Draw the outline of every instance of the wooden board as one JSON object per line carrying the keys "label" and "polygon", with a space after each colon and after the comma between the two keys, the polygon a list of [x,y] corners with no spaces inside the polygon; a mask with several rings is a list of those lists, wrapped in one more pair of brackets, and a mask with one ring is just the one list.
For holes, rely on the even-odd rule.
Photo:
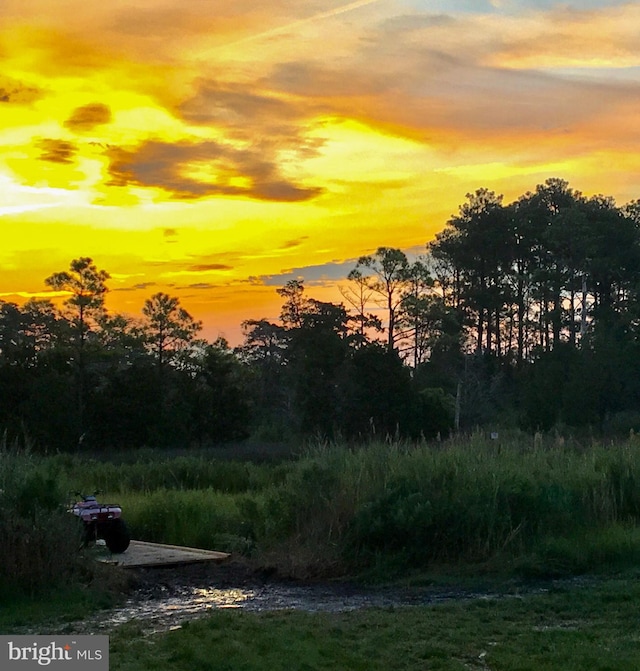
{"label": "wooden board", "polygon": [[178,546],[137,541],[132,540],[126,552],[121,554],[107,554],[100,557],[101,561],[128,568],[160,566],[172,566],[203,562],[222,562],[229,558],[228,553]]}

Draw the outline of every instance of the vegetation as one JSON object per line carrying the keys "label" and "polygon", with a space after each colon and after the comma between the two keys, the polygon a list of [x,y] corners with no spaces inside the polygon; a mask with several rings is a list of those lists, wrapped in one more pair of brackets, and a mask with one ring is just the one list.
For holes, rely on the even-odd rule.
{"label": "vegetation", "polygon": [[[635,437],[617,445],[584,445],[518,434],[493,440],[479,433],[466,440],[417,445],[383,441],[359,447],[320,444],[284,462],[255,463],[215,459],[215,452],[151,460],[145,451],[138,460],[120,463],[91,460],[81,456],[30,457],[29,480],[23,485],[32,514],[47,522],[56,492],[100,489],[104,496],[121,504],[135,539],[231,551],[245,556],[256,565],[296,577],[360,576],[372,580],[387,580],[397,575],[445,571],[540,576],[569,575],[632,566],[640,559],[640,454]],[[58,535],[54,542],[67,543],[65,556],[69,555],[68,537]],[[52,542],[44,533],[42,543]]]}
{"label": "vegetation", "polygon": [[[91,489],[97,485],[122,503],[137,538],[232,550],[260,566],[299,577],[328,577],[357,574],[364,579],[418,583],[434,579],[450,581],[456,576],[482,582],[489,576],[561,577],[587,572],[606,574],[636,567],[640,558],[640,532],[636,529],[640,510],[640,459],[636,437],[615,445],[580,444],[544,436],[500,435],[496,440],[477,433],[466,440],[417,445],[382,441],[357,448],[324,444],[309,447],[289,461],[258,463],[214,459],[215,451],[171,458],[158,452],[123,453],[123,461],[90,460],[81,455],[42,456],[2,451],[3,483],[6,493],[3,521],[22,511],[38,522],[29,541],[47,553],[44,578],[31,563],[21,594],[39,594],[39,600],[24,601],[14,587],[9,606],[0,606],[0,623],[8,631],[61,617],[76,618],[88,610],[109,603],[104,594],[73,586],[102,580],[56,539],[46,534],[57,499],[67,488]],[[626,578],[602,578],[536,595],[514,593],[515,598],[494,598],[435,606],[333,614],[221,612],[172,632],[148,636],[137,623],[111,633],[111,665],[113,669],[209,668],[213,659],[217,668],[313,668],[424,668],[567,669],[596,668],[637,669],[640,652],[632,625],[639,618],[637,575]],[[15,545],[7,544],[0,573],[0,583],[6,587],[16,574],[8,572]],[[51,562],[51,547],[70,562]]]}
{"label": "vegetation", "polygon": [[198,491],[160,484],[154,491],[124,493],[119,498],[129,510],[130,523],[139,534],[153,540],[244,552],[261,565],[273,566],[283,573],[301,577],[357,574],[387,579],[394,574],[456,566],[473,571],[517,572],[523,575],[563,575],[632,565],[640,559],[640,533],[634,528],[640,518],[640,461],[635,440],[617,446],[541,445],[532,439],[492,441],[477,434],[470,441],[414,448],[400,444],[379,443],[358,449],[323,446],[312,449],[297,460],[277,466],[260,466],[263,477],[242,477],[221,491],[205,485]]}
{"label": "vegetation", "polygon": [[548,593],[535,596],[512,595],[517,598],[484,599],[424,607],[376,609],[343,613],[312,614],[295,612],[257,614],[225,610],[167,633],[145,636],[139,625],[126,626],[111,636],[110,664],[114,671],[150,671],[169,668],[179,671],[211,669],[249,671],[253,669],[333,669],[420,671],[427,668],[442,671],[463,671],[467,669],[493,669],[497,671],[577,671],[636,670],[640,664],[640,648],[636,628],[640,612],[640,590],[636,575],[627,579],[613,579],[600,583],[553,589]]}
{"label": "vegetation", "polygon": [[65,500],[59,483],[50,471],[41,467],[41,463],[27,453],[13,454],[4,449],[0,451],[0,548],[0,600],[23,595],[32,595],[46,593],[90,574],[90,569],[85,566],[79,552],[81,535],[77,523],[60,504]]}

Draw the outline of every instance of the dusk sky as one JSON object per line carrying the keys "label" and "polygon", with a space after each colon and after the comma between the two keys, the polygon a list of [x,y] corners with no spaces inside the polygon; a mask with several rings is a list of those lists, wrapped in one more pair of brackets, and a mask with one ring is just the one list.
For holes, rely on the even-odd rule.
{"label": "dusk sky", "polygon": [[139,316],[144,300],[159,290],[177,296],[185,308],[204,323],[208,339],[223,335],[237,345],[242,319],[277,318],[281,300],[274,290],[293,277],[304,277],[310,297],[341,300],[336,288],[360,256],[384,245],[420,252],[464,200],[466,193],[484,186],[503,194],[507,203],[551,177],[561,177],[586,194],[605,193],[621,204],[640,197],[640,3],[604,1],[456,0],[233,0],[107,0],[2,0],[0,7],[0,227],[0,299],[21,302],[32,296],[47,297],[44,278],[68,267],[71,259],[86,255],[112,275],[107,307]]}

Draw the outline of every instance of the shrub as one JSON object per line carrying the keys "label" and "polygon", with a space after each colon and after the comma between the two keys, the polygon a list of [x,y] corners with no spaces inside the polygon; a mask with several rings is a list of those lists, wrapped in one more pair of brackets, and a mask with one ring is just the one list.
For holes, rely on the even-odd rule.
{"label": "shrub", "polygon": [[83,571],[83,563],[79,553],[80,543],[80,529],[76,520],[64,508],[65,497],[58,484],[52,477],[41,470],[42,465],[26,453],[12,453],[6,450],[0,451],[0,552],[0,591],[5,592],[33,594],[64,585]]}

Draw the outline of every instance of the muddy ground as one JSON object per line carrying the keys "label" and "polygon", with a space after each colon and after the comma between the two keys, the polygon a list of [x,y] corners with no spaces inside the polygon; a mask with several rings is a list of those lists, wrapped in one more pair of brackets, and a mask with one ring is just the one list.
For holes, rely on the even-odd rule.
{"label": "muddy ground", "polygon": [[590,580],[586,578],[532,583],[507,582],[498,587],[482,586],[468,588],[445,586],[408,587],[390,586],[386,587],[364,586],[349,581],[302,581],[283,578],[273,573],[256,570],[247,562],[233,557],[223,563],[207,562],[173,567],[125,569],[117,569],[124,576],[127,589],[125,603],[115,608],[94,614],[82,621],[48,627],[48,634],[58,631],[81,633],[108,633],[118,626],[129,623],[139,628],[141,634],[147,635],[179,627],[186,621],[204,616],[220,609],[236,609],[252,612],[264,612],[280,610],[302,610],[308,612],[343,612],[365,608],[398,608],[430,605],[451,601],[510,598],[544,592],[553,588]]}

